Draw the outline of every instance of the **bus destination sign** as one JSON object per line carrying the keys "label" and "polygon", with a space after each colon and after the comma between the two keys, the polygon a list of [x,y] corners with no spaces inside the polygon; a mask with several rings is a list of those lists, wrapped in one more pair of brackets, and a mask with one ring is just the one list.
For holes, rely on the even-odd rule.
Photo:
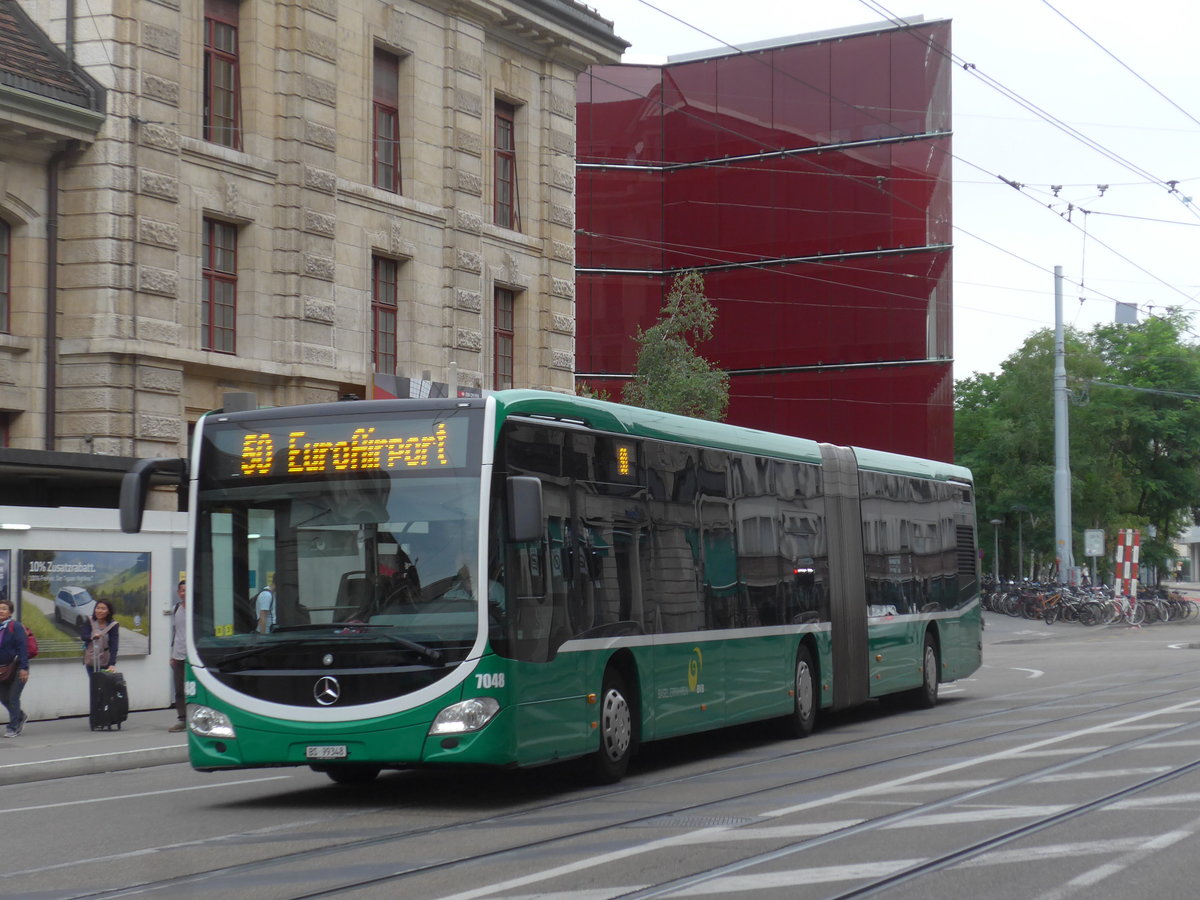
{"label": "bus destination sign", "polygon": [[464,465],[466,421],[455,422],[405,419],[367,425],[359,423],[328,422],[309,425],[294,422],[284,427],[251,430],[240,434],[240,446],[236,450],[240,475],[248,477],[275,476],[314,476],[323,474],[455,469]]}

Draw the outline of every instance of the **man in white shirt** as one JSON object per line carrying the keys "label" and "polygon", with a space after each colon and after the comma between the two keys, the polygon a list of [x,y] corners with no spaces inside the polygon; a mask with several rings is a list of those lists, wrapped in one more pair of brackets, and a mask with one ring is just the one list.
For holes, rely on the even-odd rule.
{"label": "man in white shirt", "polygon": [[257,630],[261,633],[266,633],[272,630],[276,621],[275,609],[274,580],[273,574],[269,579],[268,586],[257,595],[256,602]]}
{"label": "man in white shirt", "polygon": [[183,732],[186,728],[186,699],[184,691],[184,683],[186,652],[186,580],[181,580],[177,587],[177,600],[172,613],[173,629],[170,659],[174,685],[175,703],[178,720],[168,728],[168,732]]}

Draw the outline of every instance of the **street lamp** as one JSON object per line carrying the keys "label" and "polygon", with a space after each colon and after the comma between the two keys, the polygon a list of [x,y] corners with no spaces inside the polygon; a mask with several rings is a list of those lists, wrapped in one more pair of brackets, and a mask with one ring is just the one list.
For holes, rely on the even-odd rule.
{"label": "street lamp", "polygon": [[1003,524],[1003,519],[995,518],[989,521],[994,529],[994,545],[993,568],[993,576],[996,581],[999,582],[998,565],[998,527]]}

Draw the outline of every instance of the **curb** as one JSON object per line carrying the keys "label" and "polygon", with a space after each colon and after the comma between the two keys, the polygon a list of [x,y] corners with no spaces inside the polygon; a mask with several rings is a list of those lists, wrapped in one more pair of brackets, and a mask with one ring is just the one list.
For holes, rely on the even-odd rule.
{"label": "curb", "polygon": [[59,778],[187,762],[188,753],[186,744],[159,747],[22,763],[0,765],[0,786],[41,781]]}

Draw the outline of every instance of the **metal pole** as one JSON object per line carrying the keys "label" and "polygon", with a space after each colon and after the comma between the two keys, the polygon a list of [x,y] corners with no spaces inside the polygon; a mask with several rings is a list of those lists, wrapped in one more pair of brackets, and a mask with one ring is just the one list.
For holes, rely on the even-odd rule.
{"label": "metal pole", "polygon": [[1018,581],[1023,577],[1024,562],[1023,549],[1023,522],[1020,511],[1018,513],[1018,541],[1019,545],[1018,566]]}
{"label": "metal pole", "polygon": [[1068,393],[1065,363],[1065,340],[1063,319],[1062,266],[1054,266],[1055,317],[1054,414],[1055,434],[1055,478],[1054,483],[1056,551],[1059,583],[1067,583],[1073,566],[1071,510],[1071,493],[1068,434]]}
{"label": "metal pole", "polygon": [[993,567],[993,576],[994,580],[999,581],[999,572],[998,563],[999,559],[998,548],[998,527],[1003,524],[1003,520],[998,518],[990,520],[994,530],[994,544]]}

